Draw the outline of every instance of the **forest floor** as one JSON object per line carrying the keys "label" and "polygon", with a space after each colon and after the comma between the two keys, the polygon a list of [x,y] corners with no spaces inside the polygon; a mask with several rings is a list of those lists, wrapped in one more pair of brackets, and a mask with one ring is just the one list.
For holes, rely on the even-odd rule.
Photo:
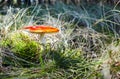
{"label": "forest floor", "polygon": [[[119,37],[120,31],[120,8],[116,5],[112,7],[108,5],[102,5],[97,4],[93,5],[83,5],[79,6],[62,4],[63,3],[57,3],[54,5],[39,5],[21,8],[9,7],[5,10],[1,8],[0,15],[0,78],[3,79],[58,79],[104,79],[116,79],[120,78],[120,35]],[[27,32],[22,29],[25,26],[30,26],[32,25],[49,25],[55,27],[59,29],[58,33],[50,34],[46,34],[41,41],[38,36],[40,35]]]}

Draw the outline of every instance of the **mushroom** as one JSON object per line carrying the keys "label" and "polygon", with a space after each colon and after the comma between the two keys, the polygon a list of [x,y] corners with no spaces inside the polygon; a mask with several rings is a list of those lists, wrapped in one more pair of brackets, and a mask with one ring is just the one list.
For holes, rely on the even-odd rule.
{"label": "mushroom", "polygon": [[34,26],[26,26],[22,29],[24,29],[31,33],[39,34],[40,35],[39,39],[40,37],[40,40],[42,40],[45,34],[54,33],[60,32],[59,31],[59,29],[51,26],[41,25],[38,25]]}

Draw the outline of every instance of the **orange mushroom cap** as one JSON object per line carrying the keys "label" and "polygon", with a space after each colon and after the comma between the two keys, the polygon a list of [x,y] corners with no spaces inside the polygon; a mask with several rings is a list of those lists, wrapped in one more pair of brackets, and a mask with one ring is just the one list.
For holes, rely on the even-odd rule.
{"label": "orange mushroom cap", "polygon": [[29,32],[34,33],[40,34],[43,33],[52,33],[59,32],[59,29],[51,26],[39,25],[35,26],[27,26],[22,29],[25,29],[29,31]]}

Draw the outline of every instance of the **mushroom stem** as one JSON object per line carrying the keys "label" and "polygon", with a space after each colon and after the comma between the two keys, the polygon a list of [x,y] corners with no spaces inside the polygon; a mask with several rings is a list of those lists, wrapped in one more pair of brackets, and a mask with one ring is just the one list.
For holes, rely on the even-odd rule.
{"label": "mushroom stem", "polygon": [[40,33],[39,35],[38,33],[39,42],[42,42],[40,41],[44,42],[43,38],[44,38],[45,33]]}

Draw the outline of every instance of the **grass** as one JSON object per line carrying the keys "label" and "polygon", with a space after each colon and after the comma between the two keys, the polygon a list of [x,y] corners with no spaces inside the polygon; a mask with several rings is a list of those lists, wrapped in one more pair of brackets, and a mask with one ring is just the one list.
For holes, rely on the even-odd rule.
{"label": "grass", "polygon": [[[31,79],[44,78],[49,79],[47,78],[54,79],[58,78],[61,79],[92,79],[96,78],[105,79],[110,78],[114,79],[115,78],[119,78],[118,73],[119,75],[119,62],[120,64],[119,55],[120,48],[119,29],[119,7],[116,5],[112,7],[105,5],[101,6],[97,4],[93,6],[91,5],[88,6],[82,5],[80,7],[72,5],[66,5],[62,3],[55,3],[57,4],[51,6],[49,5],[40,5],[32,6],[25,8],[17,8],[9,7],[4,15],[1,14],[0,17],[0,53],[1,53],[0,57],[1,64],[0,62],[1,67],[0,72],[1,70],[0,77],[0,78],[5,79],[14,79],[18,78],[23,79]],[[50,25],[59,28],[60,32],[55,34],[46,34],[44,38],[44,42],[40,42],[38,36],[38,35],[26,32],[20,29],[23,27],[27,25],[39,25],[37,24],[41,24]]]}

